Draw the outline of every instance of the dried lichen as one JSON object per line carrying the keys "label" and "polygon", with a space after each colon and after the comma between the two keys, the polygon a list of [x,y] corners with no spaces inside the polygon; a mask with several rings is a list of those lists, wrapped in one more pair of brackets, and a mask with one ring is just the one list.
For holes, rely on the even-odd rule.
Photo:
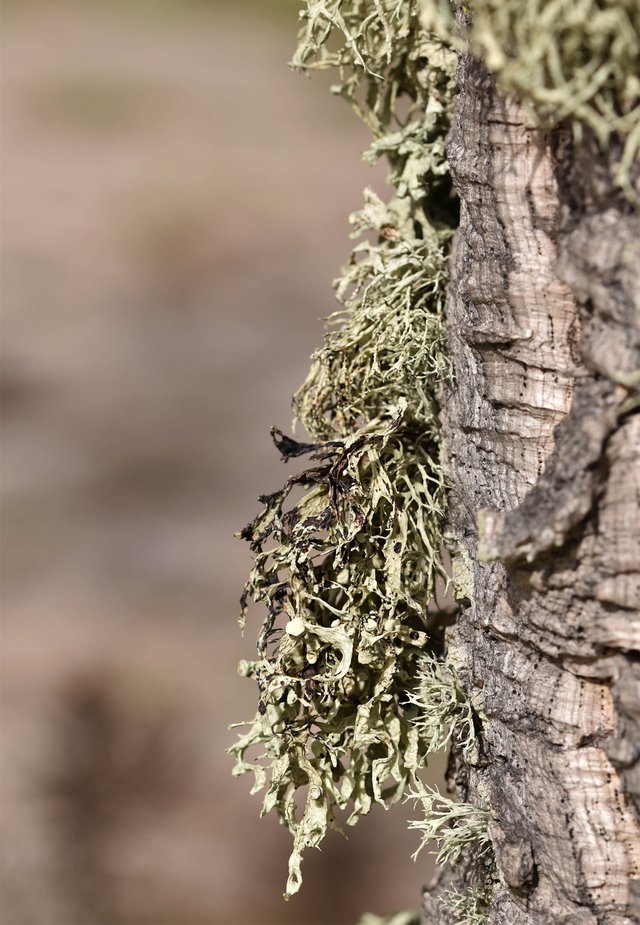
{"label": "dried lichen", "polygon": [[462,49],[468,48],[482,58],[504,92],[514,92],[546,127],[570,119],[578,141],[583,128],[588,126],[604,147],[614,134],[623,139],[624,149],[618,172],[619,183],[627,187],[629,169],[640,147],[640,3],[636,0],[523,0],[474,0],[469,5],[469,23],[465,30],[459,29],[455,22],[453,5],[446,0],[422,0],[424,25],[437,32],[445,41]]}
{"label": "dried lichen", "polygon": [[266,787],[263,812],[275,811],[294,836],[286,896],[298,891],[303,848],[318,845],[328,828],[339,828],[335,811],[350,809],[347,824],[353,824],[377,802],[387,807],[401,798],[423,767],[430,745],[413,721],[420,708],[409,699],[415,693],[418,655],[426,642],[426,610],[438,576],[445,576],[440,560],[445,501],[435,394],[449,367],[443,351],[442,321],[448,247],[458,217],[444,156],[444,138],[450,123],[455,55],[419,25],[417,0],[308,0],[300,46],[293,62],[297,68],[338,67],[341,83],[333,90],[347,99],[372,129],[374,139],[366,158],[386,157],[395,195],[387,205],[368,190],[363,210],[352,217],[356,235],[364,235],[336,288],[346,310],[333,317],[323,348],[315,354],[310,375],[295,397],[294,412],[315,442],[302,444],[274,432],[275,443],[285,459],[309,453],[314,464],[264,500],[265,509],[242,534],[252,545],[255,562],[243,599],[243,616],[249,599],[266,604],[268,612],[258,642],[258,659],[242,664],[242,672],[257,681],[260,694],[258,714],[232,750],[236,757],[235,774],[255,773],[254,792]]}

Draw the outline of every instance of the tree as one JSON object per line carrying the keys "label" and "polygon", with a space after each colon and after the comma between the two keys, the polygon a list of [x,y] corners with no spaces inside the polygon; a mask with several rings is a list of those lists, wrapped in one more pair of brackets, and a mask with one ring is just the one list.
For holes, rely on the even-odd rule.
{"label": "tree", "polygon": [[[312,452],[319,464],[292,479],[245,532],[257,555],[247,592],[269,606],[257,661],[244,665],[262,691],[259,715],[236,749],[239,773],[251,768],[268,788],[265,809],[276,808],[295,834],[289,890],[299,887],[301,853],[335,823],[334,809],[352,805],[352,823],[375,802],[394,801],[410,790],[426,812],[416,826],[438,841],[444,866],[423,900],[423,925],[460,923],[628,925],[640,917],[640,493],[640,317],[639,110],[640,8],[634,0],[478,1],[453,17],[447,4],[425,1],[422,21],[415,3],[327,0],[309,4],[298,64],[338,65],[342,79],[337,91],[348,98],[374,131],[372,156],[387,155],[396,197],[385,206],[372,192],[354,223],[375,237],[359,246],[337,292],[347,304],[293,406],[316,442],[303,445],[276,433],[276,443],[286,458]],[[451,740],[448,778],[458,804],[425,788],[418,775],[432,749]],[[454,624],[444,608],[428,604],[444,571],[443,544],[450,551],[457,606]],[[245,751],[264,743],[272,771],[244,762]],[[292,510],[283,509],[288,493],[299,484],[311,490]],[[293,794],[302,787],[307,795],[301,819],[295,816]],[[325,40],[342,35],[342,49],[328,51]],[[453,48],[458,51],[455,95]]]}
{"label": "tree", "polygon": [[[640,916],[634,887],[640,861],[639,797],[640,698],[637,654],[640,642],[640,420],[632,394],[640,359],[639,215],[612,183],[615,148],[602,153],[591,135],[575,145],[563,125],[546,132],[536,127],[516,102],[502,98],[482,64],[465,56],[457,73],[461,91],[447,152],[461,200],[461,220],[452,261],[447,313],[448,347],[457,374],[444,402],[445,439],[448,444],[451,531],[469,571],[469,603],[461,610],[449,638],[468,687],[482,686],[485,718],[480,739],[482,756],[475,768],[454,759],[451,772],[460,789],[477,800],[482,792],[494,818],[489,829],[500,882],[489,921],[503,922],[623,923]],[[425,902],[426,921],[440,921],[431,896]]]}

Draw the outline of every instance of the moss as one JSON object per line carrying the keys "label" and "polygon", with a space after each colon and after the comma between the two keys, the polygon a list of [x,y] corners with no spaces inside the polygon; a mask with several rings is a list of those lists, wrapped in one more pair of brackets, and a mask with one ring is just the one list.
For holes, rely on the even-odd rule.
{"label": "moss", "polygon": [[503,91],[516,94],[543,126],[552,126],[566,119],[572,124],[578,142],[585,127],[591,130],[604,147],[614,135],[622,139],[624,151],[618,167],[618,182],[629,191],[629,170],[640,148],[640,3],[636,0],[476,0],[469,4],[471,14],[465,31],[456,26],[453,7],[447,0],[422,0],[424,26],[432,29],[451,45],[471,51],[483,59],[489,70],[494,73]]}

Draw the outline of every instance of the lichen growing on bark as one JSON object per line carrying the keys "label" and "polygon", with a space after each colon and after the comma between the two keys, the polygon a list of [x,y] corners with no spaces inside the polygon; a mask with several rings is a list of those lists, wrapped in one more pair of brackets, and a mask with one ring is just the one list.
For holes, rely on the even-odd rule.
{"label": "lichen growing on bark", "polygon": [[475,720],[482,710],[480,704],[472,702],[462,688],[453,666],[426,651],[418,658],[415,689],[407,698],[419,709],[415,720],[420,737],[428,752],[438,751],[452,744],[468,759],[472,761],[476,744]]}
{"label": "lichen growing on bark", "polygon": [[494,73],[503,92],[516,94],[543,126],[551,126],[568,119],[578,141],[584,128],[589,128],[604,147],[615,134],[622,139],[623,152],[618,171],[619,183],[628,188],[628,172],[640,147],[640,3],[636,0],[476,0],[468,4],[468,24],[463,30],[457,26],[454,13],[455,6],[447,0],[422,0],[424,26],[437,32],[445,42],[462,50],[469,50],[483,60],[489,70]]}
{"label": "lichen growing on bark", "polygon": [[437,864],[455,864],[464,850],[472,846],[478,858],[491,853],[491,843],[488,830],[491,814],[486,810],[469,803],[453,801],[433,788],[420,783],[416,789],[408,794],[408,798],[421,805],[423,812],[423,818],[411,821],[408,828],[422,832],[420,845],[414,854],[414,859],[429,842],[435,841],[437,845]]}
{"label": "lichen growing on bark", "polygon": [[488,909],[497,889],[497,880],[487,878],[484,882],[468,886],[465,890],[460,890],[454,887],[449,888],[445,893],[441,901],[442,906],[455,915],[455,925],[482,925],[486,921]]}
{"label": "lichen growing on bark", "polygon": [[266,604],[268,612],[258,641],[258,659],[241,664],[241,672],[257,680],[260,698],[257,715],[231,751],[236,755],[235,774],[255,773],[254,792],[266,787],[263,812],[275,811],[294,836],[286,896],[299,890],[303,848],[317,846],[328,828],[339,828],[335,811],[350,808],[347,824],[353,824],[376,803],[389,807],[414,785],[431,746],[414,721],[421,708],[409,698],[416,692],[418,655],[427,641],[427,607],[438,577],[446,578],[441,561],[445,502],[437,411],[437,389],[450,370],[443,348],[442,316],[449,245],[458,217],[444,154],[444,139],[450,124],[456,55],[420,27],[417,0],[310,0],[302,16],[301,42],[293,63],[298,68],[338,67],[341,81],[334,91],[348,100],[374,133],[366,158],[386,157],[395,194],[388,204],[367,190],[363,209],[352,218],[356,236],[364,235],[336,288],[345,309],[332,318],[324,346],[314,355],[312,371],[294,399],[294,412],[314,441],[305,445],[274,431],[275,443],[285,459],[310,454],[313,465],[263,501],[266,509],[242,532],[254,551],[254,566],[243,599],[243,619],[249,599]]}
{"label": "lichen growing on bark", "polygon": [[[485,921],[488,909],[498,885],[498,878],[494,853],[489,831],[492,814],[488,809],[466,802],[458,802],[447,797],[432,788],[419,783],[417,788],[406,797],[421,805],[423,817],[409,823],[410,828],[421,832],[421,842],[413,856],[414,860],[428,843],[435,843],[436,863],[455,866],[464,853],[466,859],[463,872],[464,890],[455,885],[451,886],[444,892],[439,901],[448,911],[447,920],[455,921],[456,925],[480,925]],[[467,709],[471,710],[471,705],[467,703]],[[445,670],[452,672],[448,665]],[[467,746],[467,759],[470,750]],[[465,729],[464,722],[460,728]]]}
{"label": "lichen growing on bark", "polygon": [[[387,413],[402,398],[407,399],[409,416],[435,434],[438,429],[435,420],[437,387],[450,370],[443,346],[442,314],[447,276],[448,246],[457,222],[457,202],[453,194],[443,144],[450,125],[456,57],[452,50],[420,27],[416,0],[352,0],[348,3],[335,0],[324,3],[312,2],[304,16],[305,28],[293,65],[306,68],[338,67],[342,81],[332,89],[347,99],[375,136],[364,157],[372,162],[384,155],[389,166],[389,180],[396,193],[387,205],[367,189],[363,209],[351,216],[355,237],[368,236],[354,250],[349,265],[336,284],[338,298],[346,308],[332,317],[323,348],[314,355],[311,373],[294,398],[294,413],[312,435],[321,439],[352,433],[357,425]],[[336,34],[345,40],[339,51],[329,51],[325,43]],[[326,33],[329,16],[333,31]]]}
{"label": "lichen growing on bark", "polygon": [[232,750],[236,758],[235,774],[254,773],[253,793],[266,787],[262,813],[275,811],[294,836],[286,896],[299,890],[303,849],[319,845],[328,828],[340,829],[335,812],[350,809],[346,824],[353,824],[377,803],[387,806],[413,791],[426,813],[413,827],[440,841],[439,861],[453,863],[474,850],[481,862],[462,893],[453,888],[444,900],[466,925],[482,921],[495,884],[486,810],[453,801],[422,786],[418,776],[430,752],[453,741],[468,764],[477,759],[474,720],[480,705],[467,700],[451,666],[429,655],[426,610],[440,575],[446,497],[437,414],[439,386],[450,372],[443,345],[442,317],[450,242],[458,219],[443,147],[453,109],[455,48],[469,48],[483,58],[504,91],[517,93],[543,126],[569,120],[577,136],[585,126],[605,145],[614,134],[624,141],[619,176],[621,184],[640,142],[638,58],[640,8],[635,0],[533,0],[475,0],[464,37],[455,25],[450,4],[428,0],[307,0],[295,68],[338,68],[339,80],[333,91],[347,100],[373,133],[366,159],[386,158],[395,195],[386,203],[368,189],[363,208],[350,218],[359,241],[336,287],[343,309],[331,317],[323,347],[314,354],[311,371],[294,398],[294,417],[306,427],[312,441],[303,444],[274,431],[275,444],[285,459],[310,455],[311,467],[289,479],[282,490],[262,498],[266,509],[243,531],[256,560],[243,599],[243,621],[249,598],[268,607],[255,660],[242,663],[240,672],[256,680],[259,691],[258,713]]}

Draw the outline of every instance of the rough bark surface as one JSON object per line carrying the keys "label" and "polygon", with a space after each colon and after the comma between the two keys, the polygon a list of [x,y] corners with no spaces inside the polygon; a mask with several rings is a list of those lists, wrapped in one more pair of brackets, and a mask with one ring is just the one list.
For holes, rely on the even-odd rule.
{"label": "rough bark surface", "polygon": [[[578,148],[567,130],[539,131],[515,101],[502,99],[482,65],[467,56],[461,60],[456,120],[448,141],[448,156],[461,200],[461,222],[454,249],[447,315],[449,347],[457,378],[444,398],[443,421],[446,433],[451,496],[450,529],[458,545],[456,572],[467,574],[466,602],[447,642],[469,692],[484,698],[479,761],[470,767],[453,755],[449,775],[461,798],[492,809],[491,834],[500,883],[486,921],[506,925],[630,925],[640,919],[640,418],[632,400],[640,366],[640,216],[613,188],[610,158],[588,139]],[[440,901],[447,880],[465,881],[464,864],[425,894],[422,920],[430,925],[459,921]]]}

